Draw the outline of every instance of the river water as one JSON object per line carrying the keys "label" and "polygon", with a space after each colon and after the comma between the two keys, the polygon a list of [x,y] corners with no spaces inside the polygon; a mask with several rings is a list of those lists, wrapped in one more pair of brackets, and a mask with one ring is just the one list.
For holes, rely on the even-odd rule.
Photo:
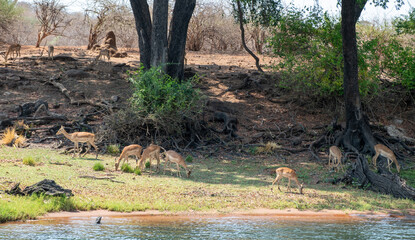
{"label": "river water", "polygon": [[0,239],[109,239],[234,239],[352,239],[383,239],[415,239],[415,220],[390,218],[382,219],[333,220],[315,219],[311,220],[287,219],[269,216],[255,217],[159,217],[134,217],[130,218],[120,217],[103,217],[100,225],[95,223],[95,218],[89,217],[76,217],[60,219],[31,221],[15,223],[0,224]]}

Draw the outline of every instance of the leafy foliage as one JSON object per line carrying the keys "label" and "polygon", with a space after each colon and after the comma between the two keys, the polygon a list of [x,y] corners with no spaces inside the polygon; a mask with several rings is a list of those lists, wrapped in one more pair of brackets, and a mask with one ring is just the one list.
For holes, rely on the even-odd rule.
{"label": "leafy foliage", "polygon": [[[340,20],[316,8],[299,10],[291,7],[282,17],[269,43],[274,53],[284,60],[274,67],[281,72],[283,80],[278,83],[279,87],[292,89],[298,91],[305,91],[311,95],[324,96],[338,96],[343,94],[343,61],[341,27]],[[384,30],[362,25],[357,37],[358,46],[359,84],[360,94],[364,96],[378,92],[380,84],[380,76],[385,73],[390,77],[395,77],[395,84],[401,84],[409,89],[414,89],[414,80],[413,73],[408,69],[413,69],[414,55],[414,49],[410,47],[403,47],[396,37]],[[365,28],[371,28],[371,34],[364,32]]]}
{"label": "leafy foliage", "polygon": [[193,83],[199,80],[197,76],[187,81],[181,81],[172,78],[166,74],[159,68],[152,68],[146,71],[141,70],[131,73],[129,79],[133,83],[134,91],[131,101],[133,108],[139,115],[147,120],[157,128],[161,129],[170,134],[175,133],[180,134],[183,127],[183,123],[190,119],[191,120],[197,119],[203,109],[202,95],[198,89],[193,88]]}
{"label": "leafy foliage", "polygon": [[395,19],[393,22],[393,24],[398,34],[415,34],[415,8],[412,8],[409,13],[409,14]]}
{"label": "leafy foliage", "polygon": [[118,155],[120,152],[120,146],[117,144],[111,144],[107,146],[107,153],[113,155]]}
{"label": "leafy foliage", "polygon": [[[256,25],[268,26],[273,25],[278,22],[282,8],[282,4],[281,0],[233,0],[232,5],[234,10],[234,14],[238,13],[237,12],[236,1],[238,1],[241,3],[241,7],[243,11],[244,20],[244,24],[250,22]],[[234,19],[238,19],[236,15]]]}
{"label": "leafy foliage", "polygon": [[0,0],[0,29],[4,30],[8,29],[8,25],[12,23],[15,18],[21,13],[21,9],[20,9],[16,6],[17,2],[18,1],[10,0]]}

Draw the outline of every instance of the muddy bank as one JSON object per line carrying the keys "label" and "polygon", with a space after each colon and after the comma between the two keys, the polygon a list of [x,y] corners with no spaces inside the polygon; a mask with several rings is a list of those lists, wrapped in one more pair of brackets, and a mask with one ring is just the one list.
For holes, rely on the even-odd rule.
{"label": "muddy bank", "polygon": [[287,209],[283,210],[271,209],[253,209],[255,210],[220,212],[216,211],[203,212],[197,211],[175,212],[170,212],[153,210],[129,212],[119,212],[103,210],[68,212],[61,212],[49,213],[38,218],[43,220],[45,219],[78,218],[85,218],[102,216],[103,217],[126,218],[140,217],[149,218],[155,218],[159,220],[164,219],[168,220],[172,218],[200,218],[223,217],[273,217],[288,220],[314,221],[349,221],[369,219],[398,218],[406,218],[415,219],[415,209],[406,210],[405,212],[396,211],[382,212],[343,211],[339,210],[330,210],[312,211],[310,210],[302,211],[295,209]]}

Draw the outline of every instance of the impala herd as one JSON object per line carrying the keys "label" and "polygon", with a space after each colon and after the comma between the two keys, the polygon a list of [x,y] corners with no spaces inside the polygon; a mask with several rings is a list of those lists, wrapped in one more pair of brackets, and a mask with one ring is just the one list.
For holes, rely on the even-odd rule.
{"label": "impala herd", "polygon": [[[136,162],[136,167],[142,169],[143,171],[146,160],[150,160],[150,172],[151,170],[151,162],[154,158],[157,162],[157,171],[160,171],[160,162],[161,150],[163,150],[164,160],[166,165],[164,169],[164,174],[168,165],[170,167],[171,163],[176,163],[177,169],[177,176],[181,178],[180,165],[186,170],[187,177],[189,178],[192,170],[187,166],[183,157],[178,153],[172,150],[167,151],[162,147],[151,143],[148,147],[143,150],[143,147],[137,144],[133,144],[125,147],[121,153],[118,159],[115,159],[115,171],[117,171],[121,161],[124,160],[123,163],[128,160],[129,156],[135,156]],[[95,134],[87,132],[77,132],[69,134],[65,130],[62,125],[57,134],[62,134],[67,138],[76,144],[74,150],[72,158],[79,149],[78,143],[87,143],[88,147],[83,156],[87,154],[92,145],[96,151],[96,159],[98,156],[98,149],[94,142],[95,138]],[[301,195],[304,186],[299,182],[296,171],[290,168],[285,167],[276,168],[276,177],[272,184],[271,188],[271,192],[275,183],[280,191],[279,182],[282,178],[288,178],[287,192],[291,189],[291,180],[296,182],[299,192]],[[382,144],[378,144],[374,146],[376,154],[373,158],[373,165],[376,167],[376,161],[379,155],[384,156],[388,161],[388,165],[389,171],[392,163],[395,163],[398,172],[400,172],[400,166],[394,154],[389,148]],[[334,168],[336,172],[342,167],[342,151],[336,146],[331,146],[329,149],[329,168]],[[77,156],[80,156],[80,149]]]}

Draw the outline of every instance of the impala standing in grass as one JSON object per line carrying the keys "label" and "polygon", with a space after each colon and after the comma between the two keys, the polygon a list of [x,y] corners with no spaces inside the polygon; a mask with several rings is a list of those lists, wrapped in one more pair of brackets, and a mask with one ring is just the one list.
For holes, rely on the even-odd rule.
{"label": "impala standing in grass", "polygon": [[[75,146],[74,151],[72,157],[74,157],[75,153],[78,149],[79,148],[78,143],[87,143],[88,147],[84,155],[82,156],[85,156],[88,152],[90,150],[91,146],[92,145],[96,151],[96,159],[98,156],[98,149],[94,142],[95,138],[95,134],[88,132],[78,132],[72,133],[70,134],[66,132],[63,126],[62,126],[56,134],[57,135],[62,134],[67,138],[73,142]],[[80,154],[81,150],[79,150],[78,156],[80,156]]]}

